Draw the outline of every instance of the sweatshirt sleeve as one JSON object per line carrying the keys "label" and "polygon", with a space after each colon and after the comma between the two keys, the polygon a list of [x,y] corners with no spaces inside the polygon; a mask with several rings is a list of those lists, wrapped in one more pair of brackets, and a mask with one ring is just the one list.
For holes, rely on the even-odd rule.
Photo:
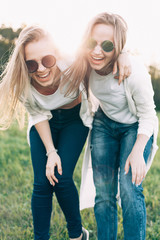
{"label": "sweatshirt sleeve", "polygon": [[148,70],[139,72],[132,75],[132,79],[129,80],[129,86],[132,98],[134,102],[136,110],[136,114],[138,118],[139,124],[138,130],[138,134],[144,134],[148,136],[149,138],[153,134],[154,126],[157,118],[156,115],[154,100],[153,98],[154,94],[153,87],[152,88],[151,78],[147,71]]}
{"label": "sweatshirt sleeve", "polygon": [[36,104],[31,104],[27,99],[24,104],[24,105],[26,109],[29,114],[29,123],[30,127],[36,124],[45,120],[50,120],[52,117],[52,115],[50,111],[49,110],[45,110],[38,107],[40,106],[36,106]]}

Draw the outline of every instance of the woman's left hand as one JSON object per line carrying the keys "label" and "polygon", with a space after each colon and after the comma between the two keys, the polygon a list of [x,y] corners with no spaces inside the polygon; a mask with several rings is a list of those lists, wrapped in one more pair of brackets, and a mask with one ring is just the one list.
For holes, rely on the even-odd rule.
{"label": "woman's left hand", "polygon": [[133,150],[132,151],[128,157],[125,165],[125,173],[127,174],[129,170],[130,165],[131,166],[132,176],[132,182],[133,184],[140,185],[143,179],[145,178],[146,174],[146,166],[143,155],[143,152],[139,151],[138,152]]}
{"label": "woman's left hand", "polygon": [[113,70],[113,74],[116,74],[117,72],[117,67],[119,70],[119,75],[114,77],[117,79],[119,79],[118,84],[120,85],[121,83],[125,78],[130,76],[131,72],[131,62],[130,64],[129,54],[126,52],[124,52],[120,54],[117,61],[114,63]]}

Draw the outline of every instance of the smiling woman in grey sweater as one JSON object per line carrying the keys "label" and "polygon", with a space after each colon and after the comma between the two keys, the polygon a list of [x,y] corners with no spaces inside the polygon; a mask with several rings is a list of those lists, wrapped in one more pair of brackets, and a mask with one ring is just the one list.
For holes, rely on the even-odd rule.
{"label": "smiling woman in grey sweater", "polygon": [[144,65],[135,58],[131,56],[130,58],[132,71],[131,75],[127,78],[119,85],[112,72],[113,65],[124,47],[126,40],[127,25],[123,18],[116,14],[103,13],[98,15],[90,22],[75,61],[68,71],[67,77],[73,79],[68,89],[68,93],[76,89],[77,79],[84,82],[89,100],[93,94],[99,102],[99,107],[95,114],[91,134],[90,146],[92,159],[93,175],[96,193],[94,208],[98,231],[98,240],[117,240],[117,212],[116,197],[118,190],[118,183],[119,181],[121,202],[123,214],[124,239],[129,240],[144,240],[146,227],[146,211],[142,183],[150,166],[157,149],[157,144],[158,120],[156,114],[151,79]]}

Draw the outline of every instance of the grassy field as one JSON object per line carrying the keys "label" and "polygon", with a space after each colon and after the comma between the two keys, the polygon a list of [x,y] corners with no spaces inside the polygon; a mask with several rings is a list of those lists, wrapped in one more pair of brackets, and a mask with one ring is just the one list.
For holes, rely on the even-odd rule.
{"label": "grassy field", "polygon": [[[8,130],[4,132],[0,132],[0,240],[33,240],[33,235],[32,216],[30,206],[30,201],[32,190],[33,174],[31,164],[29,148],[26,138],[26,128],[22,131],[19,130],[16,124]],[[153,165],[148,174],[144,183],[144,193],[146,198],[147,214],[147,240],[160,240],[160,186],[159,188],[160,180],[160,149],[156,155]],[[53,210],[51,226],[51,240],[67,240],[68,238],[66,227],[66,223],[57,203],[56,199],[54,196],[53,205]],[[93,209],[88,209],[81,212],[83,224],[90,232],[90,240],[96,240],[96,227]],[[79,190],[80,183],[80,179],[83,151],[77,165],[74,177],[77,187]],[[121,209],[119,209],[118,234],[118,240],[123,240],[123,235]],[[159,133],[158,144],[160,147],[160,135]],[[160,113],[159,118],[160,120]]]}

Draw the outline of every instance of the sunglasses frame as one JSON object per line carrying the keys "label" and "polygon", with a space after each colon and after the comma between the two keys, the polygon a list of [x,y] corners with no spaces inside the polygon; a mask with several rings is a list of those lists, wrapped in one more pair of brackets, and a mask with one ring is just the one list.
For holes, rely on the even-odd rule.
{"label": "sunglasses frame", "polygon": [[[40,61],[42,65],[46,68],[50,68],[54,66],[56,63],[56,58],[52,55],[47,55],[43,57]],[[39,67],[39,62],[38,62],[34,60],[29,60],[25,61],[25,62],[29,73],[33,73],[37,71]],[[53,61],[54,62],[50,65],[46,64],[45,62],[46,56],[48,59],[48,57],[52,59]],[[31,63],[35,64],[35,67],[32,71],[28,68],[30,68],[29,65],[29,64],[33,64]]]}
{"label": "sunglasses frame", "polygon": [[[108,40],[103,41],[100,45],[101,47],[104,52],[112,52],[115,47],[112,41]],[[90,38],[87,42],[87,47],[90,49],[94,49],[98,44],[96,40],[92,38]],[[107,51],[105,50],[103,45],[106,43],[109,43],[111,47],[112,48],[108,51],[107,49]],[[89,43],[90,41],[90,45],[93,44],[93,46],[89,46]]]}

